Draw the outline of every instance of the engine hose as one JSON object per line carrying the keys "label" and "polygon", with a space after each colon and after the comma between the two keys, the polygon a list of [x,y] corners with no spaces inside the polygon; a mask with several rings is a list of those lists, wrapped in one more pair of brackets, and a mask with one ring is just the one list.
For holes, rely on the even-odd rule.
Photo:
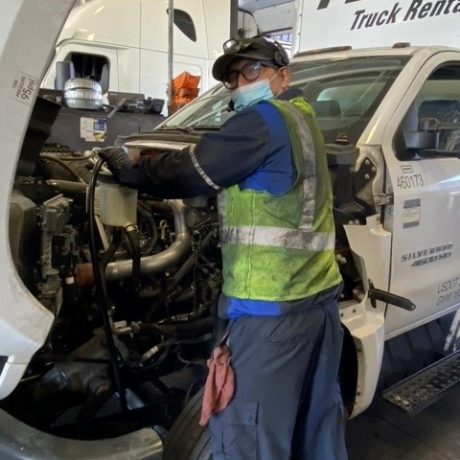
{"label": "engine hose", "polygon": [[190,321],[192,322],[185,322],[173,324],[159,324],[155,323],[149,324],[144,324],[140,326],[140,332],[148,333],[155,332],[159,332],[164,335],[169,337],[184,338],[191,338],[212,331],[214,324],[214,317],[208,317]]}
{"label": "engine hose", "polygon": [[120,370],[118,365],[118,361],[120,354],[116,347],[112,333],[110,320],[108,312],[110,307],[105,278],[105,269],[99,261],[98,256],[96,238],[95,203],[95,191],[97,183],[97,178],[105,160],[98,160],[93,170],[88,187],[88,203],[90,246],[91,260],[97,292],[97,301],[102,319],[104,332],[106,338],[116,391],[118,392],[122,411],[128,411],[126,397],[122,383]]}
{"label": "engine hose", "polygon": [[56,179],[49,179],[45,182],[50,185],[60,192],[64,194],[78,195],[82,195],[82,196],[86,194],[86,184],[81,182],[72,181]]}
{"label": "engine hose", "polygon": [[54,155],[41,153],[39,158],[42,159],[54,162],[58,164],[70,174],[79,182],[85,183],[84,179],[79,175],[68,165],[62,160]]}
{"label": "engine hose", "polygon": [[142,203],[138,203],[138,212],[142,217],[148,224],[150,232],[152,236],[147,243],[143,245],[142,249],[142,253],[146,255],[150,254],[153,250],[158,240],[158,231],[155,220],[152,214],[148,208],[144,205]]}
{"label": "engine hose", "polygon": [[92,424],[96,423],[94,416],[103,406],[113,394],[112,382],[96,378],[89,381],[87,390],[88,392],[88,396],[78,412],[76,423],[77,427],[77,432],[80,437],[85,434],[90,434],[95,425]]}
{"label": "engine hose", "polygon": [[168,204],[163,201],[153,201],[149,204],[151,204],[152,208],[165,211],[170,211],[170,208]]}
{"label": "engine hose", "polygon": [[135,225],[129,225],[123,229],[127,237],[131,250],[132,264],[131,283],[133,295],[137,297],[139,292],[140,283],[141,263],[141,254],[140,243],[138,234],[137,229]]}
{"label": "engine hose", "polygon": [[150,359],[163,349],[168,348],[172,346],[179,345],[193,344],[197,344],[209,341],[212,337],[212,333],[207,333],[198,337],[185,339],[178,339],[172,338],[159,343],[142,354],[140,359],[142,363]]}
{"label": "engine hose", "polygon": [[118,228],[114,228],[112,239],[111,243],[108,249],[102,254],[100,254],[99,259],[101,267],[104,271],[106,266],[115,254],[121,242],[121,229],[117,227]]}

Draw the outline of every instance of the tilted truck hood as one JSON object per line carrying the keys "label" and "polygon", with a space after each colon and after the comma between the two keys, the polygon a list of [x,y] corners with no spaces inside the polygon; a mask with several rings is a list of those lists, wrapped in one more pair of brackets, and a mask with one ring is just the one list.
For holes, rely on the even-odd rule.
{"label": "tilted truck hood", "polygon": [[9,246],[9,202],[18,158],[40,82],[54,52],[54,44],[74,2],[73,0],[42,0],[38,8],[36,0],[9,0],[2,3],[2,11],[0,17],[0,103],[5,115],[0,127],[0,149],[2,156],[2,166],[0,173],[0,288],[2,294],[0,309],[0,364],[0,398],[6,397],[16,386],[33,354],[45,341],[54,317],[24,287],[13,264]]}

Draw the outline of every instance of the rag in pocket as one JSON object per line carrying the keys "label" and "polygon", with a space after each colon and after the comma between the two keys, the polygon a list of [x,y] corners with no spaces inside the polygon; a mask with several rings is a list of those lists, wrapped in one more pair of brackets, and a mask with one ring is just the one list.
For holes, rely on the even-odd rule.
{"label": "rag in pocket", "polygon": [[201,414],[199,424],[204,427],[208,422],[210,417],[218,412],[222,411],[229,403],[233,397],[235,385],[234,372],[231,366],[231,357],[228,345],[221,345],[214,348],[210,358],[207,362],[209,370],[205,385]]}

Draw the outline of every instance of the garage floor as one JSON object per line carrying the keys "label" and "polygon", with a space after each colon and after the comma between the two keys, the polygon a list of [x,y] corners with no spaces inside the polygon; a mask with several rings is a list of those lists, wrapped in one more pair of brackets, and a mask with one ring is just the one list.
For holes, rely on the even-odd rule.
{"label": "garage floor", "polygon": [[451,391],[434,404],[412,418],[380,397],[376,398],[368,410],[348,423],[347,430],[347,437],[349,460],[460,460],[460,386]]}

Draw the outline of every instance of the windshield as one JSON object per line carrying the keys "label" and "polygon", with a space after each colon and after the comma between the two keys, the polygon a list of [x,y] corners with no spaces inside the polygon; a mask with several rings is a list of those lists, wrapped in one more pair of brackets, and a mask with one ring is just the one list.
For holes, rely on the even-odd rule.
{"label": "windshield", "polygon": [[[355,143],[391,85],[409,58],[379,56],[341,59],[326,59],[315,61],[298,62],[291,65],[292,78],[291,87],[302,89],[306,98],[315,110],[319,126],[327,143],[332,143],[336,141]],[[235,113],[228,110],[230,94],[222,85],[218,85],[162,124],[159,129],[189,128],[198,129],[217,129]]]}

